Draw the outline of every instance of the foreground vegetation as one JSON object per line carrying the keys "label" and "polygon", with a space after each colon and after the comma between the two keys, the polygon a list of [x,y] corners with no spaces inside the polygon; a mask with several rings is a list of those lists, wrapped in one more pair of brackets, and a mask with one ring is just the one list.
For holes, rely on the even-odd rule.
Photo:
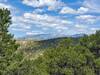
{"label": "foreground vegetation", "polygon": [[14,40],[12,35],[8,33],[8,28],[11,23],[10,11],[6,9],[0,9],[0,75],[100,75],[100,31],[98,31],[94,34],[87,36],[87,35],[83,37],[79,38],[65,38],[48,40],[35,42],[33,41],[27,41],[26,43],[19,45],[18,44],[20,41],[16,43],[16,41]]}

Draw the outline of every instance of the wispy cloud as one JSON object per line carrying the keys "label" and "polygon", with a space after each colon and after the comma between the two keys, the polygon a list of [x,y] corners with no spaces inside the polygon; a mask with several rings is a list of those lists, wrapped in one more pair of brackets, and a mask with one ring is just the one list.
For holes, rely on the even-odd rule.
{"label": "wispy cloud", "polygon": [[83,22],[87,24],[94,24],[99,21],[100,21],[100,16],[88,15],[78,15],[80,16],[76,16],[76,18],[79,22]]}
{"label": "wispy cloud", "polygon": [[52,10],[57,9],[60,7],[66,5],[64,3],[59,0],[23,0],[22,3],[32,7],[42,7],[47,6],[48,8],[48,10]]}
{"label": "wispy cloud", "polygon": [[100,13],[100,0],[86,0],[83,2],[83,6],[89,8],[89,11],[92,12]]}

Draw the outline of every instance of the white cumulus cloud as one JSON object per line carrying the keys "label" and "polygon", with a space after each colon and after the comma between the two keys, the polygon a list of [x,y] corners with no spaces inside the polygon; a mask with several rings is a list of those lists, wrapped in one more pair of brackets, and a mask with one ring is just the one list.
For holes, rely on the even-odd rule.
{"label": "white cumulus cloud", "polygon": [[60,12],[62,14],[83,14],[88,12],[88,8],[84,7],[81,7],[76,10],[70,7],[66,6],[67,7],[63,7]]}
{"label": "white cumulus cloud", "polygon": [[22,3],[32,7],[41,7],[48,6],[48,10],[53,10],[58,8],[64,5],[64,3],[59,0],[23,0]]}

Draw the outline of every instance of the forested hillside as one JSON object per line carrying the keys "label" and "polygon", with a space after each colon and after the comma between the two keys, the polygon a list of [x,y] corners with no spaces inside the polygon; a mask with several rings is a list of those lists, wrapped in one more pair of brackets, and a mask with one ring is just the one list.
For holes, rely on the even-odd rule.
{"label": "forested hillside", "polygon": [[14,40],[13,36],[9,33],[8,29],[12,22],[11,21],[10,11],[7,9],[0,9],[0,75],[100,75],[100,31],[96,31],[96,33],[95,34],[87,35],[84,36],[79,38],[70,38],[72,37],[60,38],[53,39],[38,41],[29,40],[23,41],[18,41]]}

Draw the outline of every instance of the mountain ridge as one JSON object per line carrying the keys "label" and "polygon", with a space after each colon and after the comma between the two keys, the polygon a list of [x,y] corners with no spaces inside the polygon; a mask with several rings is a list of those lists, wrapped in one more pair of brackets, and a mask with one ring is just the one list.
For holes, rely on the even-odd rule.
{"label": "mountain ridge", "polygon": [[85,36],[87,34],[80,34],[68,35],[63,35],[51,34],[39,34],[35,35],[29,35],[22,37],[16,39],[21,40],[35,40],[39,41],[40,40],[44,40],[53,39],[66,37],[79,38]]}

